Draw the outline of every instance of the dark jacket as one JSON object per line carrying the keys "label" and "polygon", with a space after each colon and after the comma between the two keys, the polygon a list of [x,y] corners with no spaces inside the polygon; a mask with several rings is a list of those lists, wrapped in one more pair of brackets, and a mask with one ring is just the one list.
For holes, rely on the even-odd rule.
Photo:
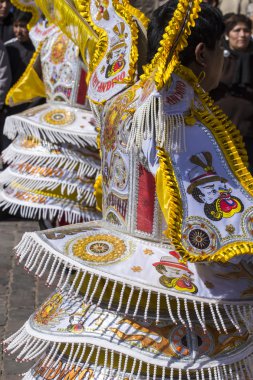
{"label": "dark jacket", "polygon": [[16,38],[6,42],[5,45],[8,55],[10,63],[11,70],[12,76],[12,85],[15,84],[24,72],[32,57],[35,50],[33,45],[31,41],[30,40],[27,42],[23,43],[19,42]]}
{"label": "dark jacket", "polygon": [[10,87],[12,78],[11,75],[10,65],[7,52],[2,42],[0,40],[0,110],[1,110],[5,102],[5,97]]}
{"label": "dark jacket", "polygon": [[225,57],[224,60],[224,65],[222,75],[219,86],[214,90],[210,94],[216,102],[239,129],[244,137],[253,137],[253,44],[251,43],[247,52],[241,53],[229,50],[228,47],[224,52]]}
{"label": "dark jacket", "polygon": [[4,18],[0,19],[0,40],[4,43],[14,37],[13,26],[13,16],[11,12],[6,18]]}

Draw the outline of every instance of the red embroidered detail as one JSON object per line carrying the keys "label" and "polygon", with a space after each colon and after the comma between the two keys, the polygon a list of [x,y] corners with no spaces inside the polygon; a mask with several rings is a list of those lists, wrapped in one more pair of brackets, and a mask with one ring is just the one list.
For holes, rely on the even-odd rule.
{"label": "red embroidered detail", "polygon": [[77,103],[83,105],[85,104],[87,90],[87,86],[86,79],[87,73],[82,69],[81,71],[80,80],[77,97]]}
{"label": "red embroidered detail", "polygon": [[166,103],[171,104],[169,105],[174,105],[182,100],[185,94],[185,89],[186,87],[184,83],[180,81],[177,81],[176,84],[173,94],[170,95],[166,97]]}
{"label": "red embroidered detail", "polygon": [[137,230],[151,234],[153,231],[153,227],[155,204],[155,179],[153,175],[149,172],[141,165],[139,167],[139,188],[138,193],[137,216]]}

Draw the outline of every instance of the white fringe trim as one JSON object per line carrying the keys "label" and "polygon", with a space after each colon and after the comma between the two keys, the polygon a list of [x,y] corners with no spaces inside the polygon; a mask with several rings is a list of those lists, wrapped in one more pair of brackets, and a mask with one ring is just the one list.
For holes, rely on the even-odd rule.
{"label": "white fringe trim", "polygon": [[70,202],[67,199],[64,205],[64,201],[61,206],[51,204],[47,206],[39,204],[32,204],[26,205],[12,202],[12,201],[3,200],[0,193],[0,207],[3,211],[7,210],[9,214],[14,215],[19,213],[21,217],[29,219],[38,219],[36,220],[45,219],[53,220],[57,217],[59,221],[64,217],[65,221],[69,224],[75,224],[81,222],[87,222],[100,219],[100,213],[95,211],[91,211],[87,210],[84,212],[76,206],[71,209],[69,206]]}
{"label": "white fringe trim", "polygon": [[[69,282],[69,277],[72,270],[77,271],[72,283],[70,293],[74,292],[76,297],[82,287],[84,293],[84,301],[87,303],[92,303],[99,284],[105,282],[96,305],[103,303],[104,308],[111,309],[116,303],[118,312],[134,317],[138,316],[147,320],[153,315],[155,307],[150,301],[152,295],[152,300],[156,299],[156,322],[159,323],[160,319],[160,304],[162,297],[165,302],[166,300],[168,316],[175,325],[179,320],[183,325],[191,327],[194,321],[198,320],[204,331],[206,331],[206,321],[211,319],[214,326],[218,332],[227,332],[225,323],[225,319],[230,320],[231,324],[241,333],[239,321],[242,321],[246,328],[251,333],[253,329],[252,315],[253,311],[253,305],[247,304],[230,303],[226,304],[215,301],[198,301],[183,298],[174,294],[170,296],[165,292],[159,292],[126,283],[114,278],[108,278],[108,274],[96,270],[96,268],[82,266],[78,267],[77,263],[72,259],[46,246],[41,240],[37,241],[37,233],[26,233],[15,249],[20,264],[23,260],[25,269],[31,272],[36,268],[35,275],[41,277],[48,268],[52,268],[47,279],[47,284],[51,285],[56,277],[60,276],[57,286],[60,290],[64,290]],[[104,300],[104,295],[109,282],[113,285],[109,300]],[[144,295],[146,302],[145,309],[140,308],[140,302]],[[125,306],[122,302],[124,295],[127,295],[126,291],[129,291],[128,301]],[[81,278],[77,290],[73,287],[81,274]],[[66,268],[69,268],[69,275],[64,281],[64,275]],[[138,294],[137,301],[132,299],[135,290]],[[172,301],[176,301],[176,310],[172,306]],[[95,287],[91,288],[92,283],[95,278],[96,282]],[[190,307],[194,309],[195,315],[189,312]],[[114,296],[117,288],[117,297]],[[41,263],[36,267],[37,262]],[[191,314],[194,320],[191,320]],[[60,267],[64,264],[63,268]]]}
{"label": "white fringe trim", "polygon": [[133,117],[127,148],[128,151],[136,147],[140,149],[144,140],[149,139],[155,139],[157,146],[161,147],[165,146],[168,151],[182,152],[186,151],[185,130],[185,123],[183,114],[177,114],[165,115],[163,111],[163,97],[158,93],[152,95],[139,107],[138,107]]}
{"label": "white fringe trim", "polygon": [[63,143],[65,142],[82,147],[85,145],[89,145],[93,147],[97,147],[96,140],[96,134],[90,135],[81,134],[80,131],[75,133],[68,131],[68,132],[63,128],[59,130],[47,127],[46,126],[26,121],[21,116],[15,115],[6,118],[4,129],[4,133],[8,138],[12,140],[18,135],[32,136],[38,139],[48,140],[53,143]]}
{"label": "white fringe trim", "polygon": [[12,173],[10,168],[9,168],[0,173],[0,182],[3,186],[14,185],[18,185],[23,186],[27,189],[31,191],[36,190],[49,190],[53,191],[60,187],[61,195],[66,191],[68,195],[72,195],[76,190],[77,194],[77,200],[81,200],[91,207],[94,207],[96,203],[96,199],[94,195],[94,189],[93,184],[87,184],[81,185],[77,183],[69,183],[66,181],[50,179],[48,177],[42,178],[44,177],[35,178],[29,175],[22,175],[18,173]]}
{"label": "white fringe trim", "polygon": [[[200,369],[181,369],[153,364],[144,360],[138,359],[131,355],[117,351],[113,349],[101,347],[97,345],[88,343],[77,344],[77,343],[52,342],[31,336],[26,330],[25,325],[22,328],[4,342],[4,351],[13,354],[19,352],[16,358],[17,361],[24,362],[33,360],[44,354],[43,360],[39,367],[43,369],[43,376],[50,372],[51,379],[53,379],[52,372],[57,366],[61,360],[65,352],[69,352],[67,359],[61,368],[69,370],[75,368],[80,373],[80,366],[82,371],[89,366],[92,355],[95,359],[92,365],[94,374],[98,368],[98,364],[100,360],[101,355],[104,359],[104,371],[110,370],[111,379],[125,380],[127,373],[127,368],[132,362],[129,379],[139,379],[142,372],[146,372],[146,376],[141,375],[141,379],[152,380],[157,379],[157,371],[162,372],[161,380],[180,380],[184,379],[213,380],[249,380],[253,379],[253,354],[245,354],[245,358],[230,364],[223,364],[212,366],[206,366]],[[112,364],[116,362],[116,355],[119,357],[118,365],[115,369]],[[70,379],[78,379],[79,377],[74,376]],[[79,352],[80,360],[76,361]],[[82,362],[84,356],[86,360]]]}
{"label": "white fringe trim", "polygon": [[73,153],[71,157],[70,152],[65,155],[59,155],[52,157],[44,155],[40,155],[36,151],[36,155],[32,152],[25,153],[21,153],[16,150],[11,143],[10,146],[2,152],[2,158],[5,163],[9,164],[14,163],[12,164],[28,163],[32,165],[38,166],[42,166],[52,168],[58,167],[71,172],[75,170],[77,171],[77,175],[82,177],[85,176],[91,178],[96,177],[99,172],[100,167],[90,160],[85,161],[85,158],[82,159]]}

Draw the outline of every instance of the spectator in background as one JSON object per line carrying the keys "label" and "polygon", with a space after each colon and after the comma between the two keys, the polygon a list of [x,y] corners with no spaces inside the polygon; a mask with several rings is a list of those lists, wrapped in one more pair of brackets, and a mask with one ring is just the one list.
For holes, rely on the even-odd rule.
{"label": "spectator in background", "polygon": [[203,2],[205,2],[211,5],[211,6],[218,7],[219,3],[219,0],[203,0]]}
{"label": "spectator in background", "polygon": [[31,59],[35,50],[32,42],[29,37],[29,32],[27,26],[32,16],[30,13],[23,12],[15,9],[13,16],[13,30],[15,37],[5,43],[9,58],[12,75],[12,84],[16,83],[21,76],[25,70]]}
{"label": "spectator in background", "polygon": [[0,0],[0,39],[3,43],[14,37],[13,27],[12,24],[13,24],[12,13],[10,12],[11,8],[11,5],[10,0]]}
{"label": "spectator in background", "polygon": [[253,168],[253,43],[251,37],[251,32],[252,22],[247,16],[239,14],[231,14],[224,17],[226,26],[226,38],[224,54],[224,65],[221,80],[218,88],[212,91],[211,95],[217,103],[230,118],[239,129],[244,138],[249,158],[251,172]]}
{"label": "spectator in background", "polygon": [[[13,30],[15,37],[5,43],[5,46],[9,57],[10,67],[12,78],[11,87],[15,84],[23,74],[31,59],[35,50],[33,45],[29,37],[29,32],[27,28],[27,25],[30,20],[32,16],[30,13],[23,12],[17,9],[13,12]],[[1,130],[2,150],[6,148],[10,144],[10,140],[5,136],[3,134],[4,123],[6,117],[23,111],[38,104],[36,100],[36,103],[24,103],[17,105],[13,107],[9,107],[5,106],[4,111],[4,116],[1,121],[0,130]]]}
{"label": "spectator in background", "polygon": [[11,74],[10,65],[7,52],[2,42],[0,40],[0,113],[2,110],[5,102],[5,98],[11,84]]}
{"label": "spectator in background", "polygon": [[224,15],[228,13],[242,14],[246,15],[248,5],[253,1],[249,0],[220,0],[219,3],[219,7]]}

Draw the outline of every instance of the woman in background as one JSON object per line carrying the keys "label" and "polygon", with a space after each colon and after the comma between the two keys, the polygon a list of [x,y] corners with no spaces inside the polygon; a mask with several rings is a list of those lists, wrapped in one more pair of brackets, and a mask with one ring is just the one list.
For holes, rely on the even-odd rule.
{"label": "woman in background", "polygon": [[224,65],[221,80],[219,86],[211,94],[217,103],[239,129],[244,139],[249,158],[250,169],[252,172],[253,166],[253,78],[253,43],[251,39],[251,32],[252,22],[248,17],[238,14],[231,14],[225,18],[226,30],[226,38],[224,54]]}

